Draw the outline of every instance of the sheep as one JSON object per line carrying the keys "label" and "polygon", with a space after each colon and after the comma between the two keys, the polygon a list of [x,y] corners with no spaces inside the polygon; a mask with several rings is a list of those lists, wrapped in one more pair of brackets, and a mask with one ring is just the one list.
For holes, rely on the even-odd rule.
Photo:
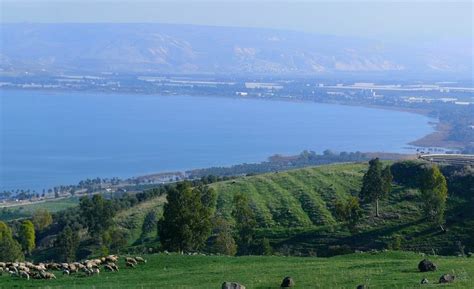
{"label": "sheep", "polygon": [[127,261],[126,266],[131,268],[135,268],[135,264],[130,262],[128,262]]}
{"label": "sheep", "polygon": [[1,268],[5,269],[6,267],[6,263],[4,262],[0,262],[0,268]]}
{"label": "sheep", "polygon": [[143,259],[145,258],[139,257],[135,257],[135,260],[140,263],[147,263],[147,260]]}
{"label": "sheep", "polygon": [[66,269],[65,269],[62,271],[63,275],[70,275],[70,271]]}
{"label": "sheep", "polygon": [[104,267],[105,270],[113,272],[116,271],[110,266],[112,265],[106,264]]}
{"label": "sheep", "polygon": [[70,273],[73,273],[78,271],[78,267],[74,264],[69,264],[69,269]]}
{"label": "sheep", "polygon": [[114,263],[109,263],[109,266],[113,268],[111,269],[114,269],[117,273],[119,270],[118,264],[117,266],[115,263]]}
{"label": "sheep", "polygon": [[109,262],[116,263],[118,260],[118,256],[114,255],[110,255],[106,257],[105,256],[105,260]]}
{"label": "sheep", "polygon": [[137,264],[138,263],[136,259],[131,257],[126,257],[126,262],[129,263]]}
{"label": "sheep", "polygon": [[92,271],[92,274],[96,274],[99,275],[100,273],[100,269],[96,268],[94,268],[90,271]]}
{"label": "sheep", "polygon": [[28,272],[22,271],[20,271],[19,277],[24,278],[28,280],[30,279],[30,274],[29,276]]}

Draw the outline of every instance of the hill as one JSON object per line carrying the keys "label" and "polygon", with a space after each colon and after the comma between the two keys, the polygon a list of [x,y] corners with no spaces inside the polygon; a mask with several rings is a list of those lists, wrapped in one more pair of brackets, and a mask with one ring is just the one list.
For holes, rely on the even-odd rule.
{"label": "hill", "polygon": [[337,72],[390,72],[411,73],[415,72],[432,73],[470,73],[472,69],[472,51],[470,43],[435,43],[429,47],[410,43],[399,45],[366,39],[315,34],[291,31],[265,29],[162,24],[42,24],[1,24],[2,38],[1,67],[4,72],[94,73],[109,72],[142,73],[213,74],[315,74],[330,75]]}
{"label": "hill", "polygon": [[388,198],[381,202],[381,215],[379,219],[373,215],[374,210],[371,204],[363,204],[364,214],[356,228],[356,232],[350,232],[335,216],[334,205],[336,200],[345,199],[359,192],[363,175],[368,165],[355,163],[322,166],[240,178],[235,180],[216,183],[212,185],[218,192],[218,211],[225,216],[229,216],[232,197],[237,192],[247,194],[252,201],[259,223],[261,237],[269,238],[273,247],[278,251],[285,253],[329,256],[359,250],[381,249],[396,247],[402,249],[445,254],[459,254],[464,245],[466,250],[474,250],[474,240],[469,236],[474,236],[474,215],[468,193],[462,196],[452,192],[448,201],[447,220],[447,231],[442,231],[430,223],[423,214],[421,194],[417,189],[396,184]]}
{"label": "hill", "polygon": [[[195,182],[207,184],[217,192],[216,214],[228,220],[230,224],[234,223],[231,212],[234,208],[233,199],[237,193],[247,195],[257,220],[255,246],[264,239],[268,239],[275,254],[303,256],[331,256],[363,251],[390,249],[403,250],[446,255],[462,255],[474,251],[474,211],[472,207],[474,200],[472,170],[452,167],[441,167],[448,180],[449,194],[444,228],[436,226],[425,216],[422,209],[423,201],[415,181],[424,162],[408,161],[393,164],[387,161],[383,165],[391,165],[396,180],[392,191],[387,198],[380,202],[380,217],[374,216],[374,208],[372,204],[362,204],[362,215],[354,228],[337,218],[335,203],[357,195],[360,190],[363,176],[367,168],[367,163],[351,163],[327,165],[242,177],[236,177],[223,181],[216,178],[205,178]],[[168,185],[143,193],[113,197],[117,212],[112,221],[112,230],[116,239],[115,250],[122,252],[157,252],[162,250],[157,237],[156,220],[161,215],[167,189],[174,185]],[[51,242],[67,223],[77,227],[83,236],[87,233],[80,223],[77,207],[55,213],[55,222],[46,230],[37,235],[38,249],[32,254],[36,261],[55,259],[55,250]],[[91,240],[84,238],[78,256],[85,259],[90,254],[98,254],[101,250]],[[155,216],[144,235],[142,230],[146,216],[151,213]],[[204,252],[213,252],[211,236]],[[402,182],[404,173],[409,182]],[[18,221],[11,224],[18,225]]]}
{"label": "hill", "polygon": [[[81,273],[69,276],[63,276],[57,271],[58,280],[29,280],[14,278],[6,275],[0,276],[0,288],[49,288],[53,289],[66,288],[114,288],[121,289],[130,288],[199,289],[219,288],[224,281],[234,281],[243,284],[249,289],[277,289],[285,276],[293,277],[297,285],[293,288],[319,288],[324,289],[355,288],[360,284],[366,284],[373,288],[419,288],[421,279],[427,278],[431,284],[436,283],[442,274],[448,273],[456,276],[456,282],[442,288],[471,288],[474,283],[474,262],[472,258],[447,257],[429,256],[439,267],[438,272],[420,273],[417,269],[417,264],[423,257],[418,254],[402,252],[385,252],[383,253],[360,253],[329,258],[266,256],[229,257],[223,256],[197,256],[156,254],[147,256],[148,262],[133,269],[125,268],[123,259],[119,264],[121,268],[119,272],[113,273],[105,271],[96,276],[86,277]],[[434,285],[425,285],[430,288]]]}

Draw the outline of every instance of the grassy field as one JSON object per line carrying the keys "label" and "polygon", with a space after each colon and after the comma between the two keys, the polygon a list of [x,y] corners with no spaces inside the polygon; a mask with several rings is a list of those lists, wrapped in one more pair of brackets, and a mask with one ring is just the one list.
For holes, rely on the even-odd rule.
{"label": "grassy field", "polygon": [[0,220],[10,220],[22,218],[26,218],[31,217],[36,210],[41,209],[46,209],[52,213],[56,212],[72,207],[79,205],[79,198],[75,197],[66,198],[57,200],[52,200],[30,204],[26,204],[17,206],[2,208],[0,211]]}
{"label": "grassy field", "polygon": [[[381,253],[360,253],[328,258],[301,257],[261,256],[235,257],[170,255],[160,254],[146,256],[149,262],[134,269],[124,268],[117,273],[101,272],[99,276],[85,277],[78,275],[62,276],[57,272],[58,280],[26,280],[5,276],[0,277],[0,288],[47,288],[51,289],[70,288],[111,288],[121,288],[206,289],[219,288],[223,281],[233,281],[241,283],[249,289],[277,289],[284,276],[292,276],[297,284],[294,288],[319,288],[326,289],[349,288],[353,289],[360,284],[366,284],[375,289],[380,288],[463,288],[470,289],[474,288],[474,258],[444,257],[430,257],[438,266],[438,272],[418,273],[417,264],[423,257],[418,254],[394,251]],[[447,285],[435,284],[444,272],[457,276],[455,283]],[[421,286],[420,281],[426,277],[431,284]]]}

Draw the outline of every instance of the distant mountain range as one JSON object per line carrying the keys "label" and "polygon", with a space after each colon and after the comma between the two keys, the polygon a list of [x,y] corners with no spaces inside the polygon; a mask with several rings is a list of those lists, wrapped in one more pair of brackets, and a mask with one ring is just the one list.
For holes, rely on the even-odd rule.
{"label": "distant mountain range", "polygon": [[473,51],[471,42],[461,43],[413,44],[395,45],[373,40],[305,33],[301,32],[254,28],[242,28],[160,24],[1,24],[2,44],[0,50],[0,69],[7,72],[44,71],[53,73],[70,72],[170,73],[183,74],[287,74],[316,75],[345,72],[353,73],[366,72],[451,73],[460,74],[473,73]]}

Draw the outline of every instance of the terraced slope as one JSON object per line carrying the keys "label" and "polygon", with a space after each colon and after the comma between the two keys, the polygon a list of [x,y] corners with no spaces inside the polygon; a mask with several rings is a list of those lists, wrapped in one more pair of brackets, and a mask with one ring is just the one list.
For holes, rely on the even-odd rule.
{"label": "terraced slope", "polygon": [[332,212],[335,199],[344,199],[357,192],[361,185],[361,179],[367,167],[365,164],[341,164],[315,167],[241,178],[236,180],[216,183],[212,185],[218,192],[218,209],[225,216],[229,217],[232,209],[232,198],[237,193],[243,193],[249,196],[257,214],[261,227],[303,227],[335,225],[336,221]]}

